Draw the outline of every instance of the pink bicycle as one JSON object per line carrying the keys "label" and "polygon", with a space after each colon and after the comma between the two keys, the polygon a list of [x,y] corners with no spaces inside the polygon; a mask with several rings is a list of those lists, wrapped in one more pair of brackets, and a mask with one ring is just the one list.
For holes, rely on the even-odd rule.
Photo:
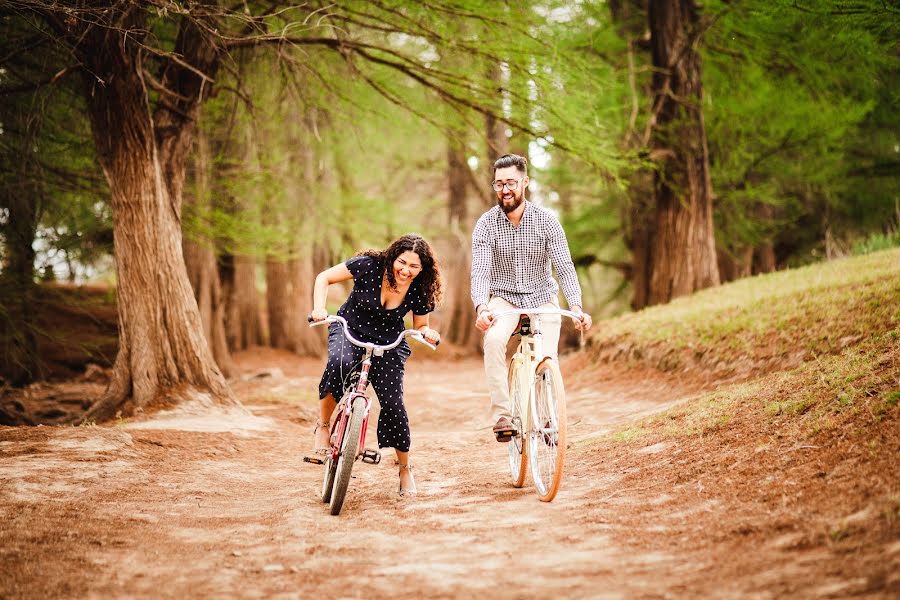
{"label": "pink bicycle", "polygon": [[[378,464],[381,459],[380,451],[365,449],[365,438],[371,404],[371,400],[365,393],[368,383],[368,375],[372,362],[372,356],[380,357],[387,351],[396,348],[405,338],[411,338],[435,350],[436,346],[426,341],[422,333],[417,330],[410,329],[403,331],[393,343],[384,346],[358,340],[350,334],[346,320],[339,316],[330,316],[320,322],[310,322],[310,326],[316,326],[338,322],[342,327],[344,336],[352,344],[365,350],[358,381],[355,386],[348,387],[337,406],[331,421],[331,450],[324,461],[325,471],[323,478],[321,497],[324,503],[330,503],[330,515],[338,515],[341,511],[351,477],[352,468],[357,459],[372,464]],[[306,457],[305,462],[316,462]]]}

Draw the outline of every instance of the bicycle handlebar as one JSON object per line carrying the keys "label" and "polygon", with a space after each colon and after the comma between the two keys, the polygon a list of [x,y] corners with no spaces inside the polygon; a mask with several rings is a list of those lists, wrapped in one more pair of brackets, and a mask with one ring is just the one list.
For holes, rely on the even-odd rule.
{"label": "bicycle handlebar", "polygon": [[491,312],[491,316],[495,318],[509,314],[525,315],[542,314],[559,314],[563,316],[567,316],[580,321],[582,320],[582,315],[565,309],[552,309],[546,308],[524,309],[514,308],[516,309],[508,309],[495,312]]}
{"label": "bicycle handlebar", "polygon": [[387,345],[381,345],[369,342],[363,342],[353,337],[350,333],[346,319],[338,315],[330,315],[321,321],[313,321],[311,316],[308,317],[309,326],[311,327],[338,322],[342,325],[344,335],[352,344],[365,349],[370,349],[374,351],[384,352],[395,348],[407,337],[411,338],[429,347],[435,351],[440,342],[434,345],[427,341],[424,336],[420,331],[413,329],[404,330],[398,337],[396,341]]}

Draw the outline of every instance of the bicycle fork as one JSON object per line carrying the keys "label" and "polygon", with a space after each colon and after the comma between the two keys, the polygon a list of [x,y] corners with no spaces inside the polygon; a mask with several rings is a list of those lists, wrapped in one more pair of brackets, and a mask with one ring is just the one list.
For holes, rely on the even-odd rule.
{"label": "bicycle fork", "polygon": [[355,458],[370,464],[378,464],[382,460],[380,451],[365,448],[365,440],[371,405],[371,400],[365,393],[368,383],[368,375],[371,365],[371,351],[369,350],[365,355],[356,389],[348,394],[342,408],[340,417],[335,424],[335,431],[340,433],[339,438],[332,448],[332,459],[336,463],[339,457],[343,443],[343,437],[353,410],[353,404],[358,398],[365,402],[361,435]]}

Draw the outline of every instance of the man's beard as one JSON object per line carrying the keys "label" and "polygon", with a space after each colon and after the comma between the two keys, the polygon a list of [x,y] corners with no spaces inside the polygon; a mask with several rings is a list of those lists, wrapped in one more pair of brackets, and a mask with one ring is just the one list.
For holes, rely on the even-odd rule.
{"label": "man's beard", "polygon": [[498,199],[498,205],[504,213],[508,214],[514,211],[521,205],[524,200],[524,194],[520,195],[513,194],[513,205],[508,205],[504,204],[504,200],[502,197]]}

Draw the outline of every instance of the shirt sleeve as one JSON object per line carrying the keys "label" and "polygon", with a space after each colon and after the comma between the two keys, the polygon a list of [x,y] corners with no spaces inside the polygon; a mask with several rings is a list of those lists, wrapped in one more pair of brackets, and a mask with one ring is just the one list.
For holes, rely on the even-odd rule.
{"label": "shirt sleeve", "polygon": [[471,294],[471,298],[475,308],[483,304],[487,305],[489,298],[489,283],[491,259],[491,243],[486,220],[483,216],[477,222],[472,235]]}
{"label": "shirt sleeve", "polygon": [[428,306],[427,303],[424,290],[417,286],[413,291],[413,295],[410,303],[413,314],[417,316],[423,316],[431,313],[433,309]]}
{"label": "shirt sleeve", "polygon": [[548,243],[550,258],[569,308],[582,305],[582,293],[578,279],[577,273],[572,260],[565,233],[556,216],[550,215],[548,223]]}
{"label": "shirt sleeve", "polygon": [[354,256],[345,262],[345,264],[353,276],[354,280],[357,281],[371,275],[374,272],[378,265],[378,261],[372,257],[366,256]]}

